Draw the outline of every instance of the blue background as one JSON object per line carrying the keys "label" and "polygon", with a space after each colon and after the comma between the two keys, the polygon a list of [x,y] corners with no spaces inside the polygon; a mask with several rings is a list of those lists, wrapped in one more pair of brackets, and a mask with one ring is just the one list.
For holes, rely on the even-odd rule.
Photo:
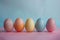
{"label": "blue background", "polygon": [[23,19],[24,23],[25,22],[27,18],[33,18],[35,22],[36,22],[36,21],[40,16],[43,20],[45,24],[49,17],[50,18],[51,17],[56,21],[57,27],[60,27],[60,0],[0,0],[0,27],[3,27],[4,20],[7,18],[11,18],[14,23],[15,19],[19,17]]}

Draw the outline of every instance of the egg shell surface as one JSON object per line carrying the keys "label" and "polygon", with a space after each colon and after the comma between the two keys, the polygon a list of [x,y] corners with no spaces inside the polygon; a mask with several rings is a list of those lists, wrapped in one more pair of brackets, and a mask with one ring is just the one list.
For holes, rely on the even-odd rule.
{"label": "egg shell surface", "polygon": [[45,28],[43,20],[40,18],[38,19],[37,20],[35,26],[36,30],[39,32],[45,31],[44,30]]}
{"label": "egg shell surface", "polygon": [[7,18],[4,22],[4,27],[5,31],[9,32],[13,30],[13,23],[11,19],[9,18]]}
{"label": "egg shell surface", "polygon": [[15,20],[14,27],[17,32],[19,32],[23,31],[24,27],[24,23],[22,19],[20,18],[18,18]]}
{"label": "egg shell surface", "polygon": [[54,20],[51,18],[49,18],[46,25],[46,30],[47,28],[48,32],[52,32],[56,29],[56,25],[55,20]]}
{"label": "egg shell surface", "polygon": [[28,18],[26,21],[25,26],[25,28],[27,32],[31,32],[34,31],[35,26],[34,22],[32,18]]}

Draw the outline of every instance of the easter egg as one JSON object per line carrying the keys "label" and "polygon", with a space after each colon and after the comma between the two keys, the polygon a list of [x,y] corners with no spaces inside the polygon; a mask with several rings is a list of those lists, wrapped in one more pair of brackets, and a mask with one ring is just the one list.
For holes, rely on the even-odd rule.
{"label": "easter egg", "polygon": [[35,27],[38,32],[42,32],[45,28],[43,20],[40,18],[38,19],[37,20],[35,26]]}
{"label": "easter egg", "polygon": [[52,32],[56,29],[56,25],[55,20],[54,20],[51,18],[49,18],[46,25],[46,28],[48,32]]}
{"label": "easter egg", "polygon": [[23,31],[24,27],[24,23],[22,19],[20,18],[18,18],[15,20],[14,27],[17,32],[19,32]]}
{"label": "easter egg", "polygon": [[34,24],[34,22],[32,18],[28,18],[26,21],[25,26],[26,31],[29,32],[33,32],[35,27]]}
{"label": "easter egg", "polygon": [[13,30],[13,23],[11,19],[7,18],[4,22],[4,27],[5,31],[9,32]]}

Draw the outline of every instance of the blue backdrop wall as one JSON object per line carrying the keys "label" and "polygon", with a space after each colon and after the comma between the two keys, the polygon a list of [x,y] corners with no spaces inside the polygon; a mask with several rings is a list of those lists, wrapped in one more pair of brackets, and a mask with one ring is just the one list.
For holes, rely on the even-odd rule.
{"label": "blue backdrop wall", "polygon": [[54,18],[55,22],[56,20],[57,27],[60,27],[60,0],[0,0],[0,27],[3,27],[3,23],[6,18],[11,18],[13,21],[14,22],[16,18],[20,17],[21,18],[22,18],[24,22],[25,22],[27,18],[33,18],[35,22],[36,22],[36,21],[40,16],[44,21],[45,24],[49,17],[50,19],[50,17]]}

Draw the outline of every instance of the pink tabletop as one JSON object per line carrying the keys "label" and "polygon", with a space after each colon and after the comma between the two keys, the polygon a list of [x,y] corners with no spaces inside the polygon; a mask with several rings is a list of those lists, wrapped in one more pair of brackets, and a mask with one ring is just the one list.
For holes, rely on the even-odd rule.
{"label": "pink tabletop", "polygon": [[59,36],[60,32],[59,33],[60,30],[57,30],[53,32],[45,32],[47,31],[41,32],[35,32],[37,31],[33,32],[0,32],[0,40],[60,40],[60,34]]}

